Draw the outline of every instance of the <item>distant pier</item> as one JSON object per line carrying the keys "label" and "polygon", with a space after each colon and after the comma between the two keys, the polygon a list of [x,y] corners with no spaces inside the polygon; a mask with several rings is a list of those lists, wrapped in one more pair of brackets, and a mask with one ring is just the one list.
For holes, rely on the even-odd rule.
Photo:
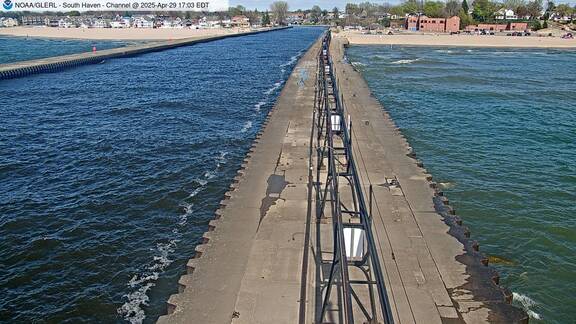
{"label": "distant pier", "polygon": [[26,61],[4,64],[0,64],[0,80],[17,78],[33,74],[48,72],[53,72],[88,64],[96,64],[108,59],[132,56],[152,52],[218,40],[226,38],[244,36],[285,29],[291,27],[277,27],[225,35],[207,36],[164,41],[157,41],[139,45],[124,47],[93,52],[88,52]]}
{"label": "distant pier", "polygon": [[491,322],[528,323],[528,317],[523,311],[511,305],[511,294],[499,286],[499,277],[479,251],[480,247],[425,169],[404,137],[378,101],[374,98],[362,77],[344,58],[345,39],[319,39],[298,62],[230,187],[187,267],[187,273],[179,281],[179,293],[170,297],[166,316],[160,317],[159,323],[483,323]]}

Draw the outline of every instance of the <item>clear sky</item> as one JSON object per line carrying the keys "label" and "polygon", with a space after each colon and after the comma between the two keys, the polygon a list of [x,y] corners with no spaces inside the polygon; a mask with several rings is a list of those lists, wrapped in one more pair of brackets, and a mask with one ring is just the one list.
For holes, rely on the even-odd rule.
{"label": "clear sky", "polygon": [[[306,9],[310,9],[312,6],[317,5],[324,9],[330,10],[335,6],[341,9],[345,8],[346,3],[358,3],[368,1],[366,0],[296,0],[286,0],[289,5],[289,10]],[[257,8],[259,10],[266,10],[274,0],[229,0],[231,6],[242,5],[249,9]],[[387,2],[392,5],[399,4],[401,0],[373,0],[370,2],[381,3]],[[555,4],[562,3],[575,4],[576,0],[555,0]],[[469,1],[470,4],[473,1]]]}

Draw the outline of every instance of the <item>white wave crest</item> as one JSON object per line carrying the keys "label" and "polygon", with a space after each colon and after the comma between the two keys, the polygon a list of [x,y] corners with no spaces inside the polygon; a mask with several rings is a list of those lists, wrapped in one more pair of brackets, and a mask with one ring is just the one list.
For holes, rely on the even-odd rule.
{"label": "white wave crest", "polygon": [[304,52],[305,51],[299,51],[298,54],[295,55],[290,58],[289,61],[280,65],[281,68],[289,66],[296,63],[297,61]]}
{"label": "white wave crest", "polygon": [[173,261],[168,257],[170,253],[174,252],[177,242],[174,238],[167,243],[158,243],[156,249],[157,255],[154,256],[152,261],[142,273],[133,276],[128,283],[129,287],[136,290],[123,296],[128,300],[116,311],[125,318],[124,319],[132,324],[137,324],[142,323],[146,316],[142,306],[147,306],[149,301],[147,293],[154,286],[160,275]]}
{"label": "white wave crest", "polygon": [[416,59],[404,59],[392,62],[389,64],[410,64],[416,62],[420,60],[420,58]]}
{"label": "white wave crest", "polygon": [[542,318],[543,317],[532,309],[538,305],[534,300],[527,296],[519,293],[513,292],[513,301],[519,304],[526,312],[529,316],[529,317],[537,320],[541,320]]}
{"label": "white wave crest", "polygon": [[268,102],[264,101],[261,101],[259,102],[254,106],[256,111],[259,112],[261,110],[262,106],[263,106]]}
{"label": "white wave crest", "polygon": [[247,121],[244,125],[240,132],[243,133],[247,132],[251,127],[252,129],[252,121]]}
{"label": "white wave crest", "polygon": [[362,67],[367,65],[361,62],[351,62],[351,65],[355,67]]}
{"label": "white wave crest", "polygon": [[273,93],[273,92],[277,90],[282,86],[283,82],[284,81],[279,81],[274,84],[273,87],[270,88],[264,92],[265,95],[269,95]]}

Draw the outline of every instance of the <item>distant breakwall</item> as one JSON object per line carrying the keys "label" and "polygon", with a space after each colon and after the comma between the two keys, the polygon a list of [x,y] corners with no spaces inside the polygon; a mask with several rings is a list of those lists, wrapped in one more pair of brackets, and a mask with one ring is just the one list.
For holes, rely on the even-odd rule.
{"label": "distant breakwall", "polygon": [[155,42],[139,45],[118,48],[94,52],[89,52],[25,61],[6,64],[0,64],[0,80],[12,79],[34,74],[49,72],[55,72],[87,64],[96,64],[108,59],[126,57],[165,50],[228,38],[250,35],[286,29],[292,27],[279,27],[277,28],[270,28],[247,32],[231,34],[174,40]]}

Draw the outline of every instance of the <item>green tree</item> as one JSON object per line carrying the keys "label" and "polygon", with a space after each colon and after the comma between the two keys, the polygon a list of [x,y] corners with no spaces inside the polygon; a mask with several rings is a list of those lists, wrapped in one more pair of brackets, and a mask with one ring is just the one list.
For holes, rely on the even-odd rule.
{"label": "green tree", "polygon": [[553,14],[556,7],[553,1],[548,1],[547,4],[546,10],[544,14],[544,20],[548,20],[550,18],[551,14]]}
{"label": "green tree", "polygon": [[268,11],[267,11],[263,14],[262,21],[262,26],[266,26],[270,25],[271,22],[270,17]]}
{"label": "green tree", "polygon": [[411,13],[417,13],[419,10],[419,5],[417,1],[415,0],[406,0],[402,5],[403,12],[406,13],[410,14]]}
{"label": "green tree", "polygon": [[332,12],[334,16],[335,19],[338,19],[339,17],[339,9],[338,7],[334,7],[332,10]]}
{"label": "green tree", "polygon": [[466,14],[467,16],[469,12],[469,6],[467,2],[467,0],[463,0],[462,3],[461,8],[462,6],[462,8]]}
{"label": "green tree", "polygon": [[439,2],[433,1],[426,1],[424,5],[423,11],[426,16],[431,17],[444,17],[445,15],[445,5],[443,2],[437,1]]}
{"label": "green tree", "polygon": [[392,15],[402,16],[405,12],[403,6],[398,5],[390,8],[389,13]]}
{"label": "green tree", "polygon": [[535,20],[530,23],[530,28],[534,31],[536,31],[542,29],[542,25],[540,21],[539,20]]}
{"label": "green tree", "polygon": [[477,0],[474,2],[473,17],[474,19],[481,22],[485,22],[492,19],[494,17],[494,13],[497,11],[498,5],[494,3],[489,0]]}
{"label": "green tree", "polygon": [[459,13],[458,15],[460,19],[460,29],[465,29],[467,25],[472,25],[475,23],[474,21],[466,11],[462,8]]}

